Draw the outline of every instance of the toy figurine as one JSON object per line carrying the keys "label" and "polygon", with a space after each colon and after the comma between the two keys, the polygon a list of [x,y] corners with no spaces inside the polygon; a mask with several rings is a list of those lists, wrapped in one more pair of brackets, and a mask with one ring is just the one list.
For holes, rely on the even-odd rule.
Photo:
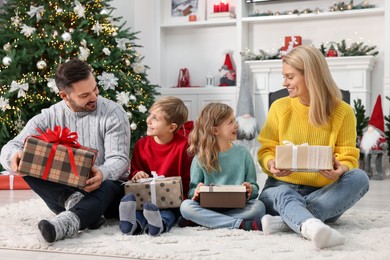
{"label": "toy figurine", "polygon": [[[360,143],[360,149],[364,154],[364,158],[363,167],[369,177],[375,180],[383,180],[384,176],[382,166],[382,156],[386,151],[388,147],[384,132],[384,119],[380,94],[377,99],[373,110],[372,115],[367,127],[364,130]],[[371,157],[376,156],[375,162],[376,170],[375,175],[371,171]]]}

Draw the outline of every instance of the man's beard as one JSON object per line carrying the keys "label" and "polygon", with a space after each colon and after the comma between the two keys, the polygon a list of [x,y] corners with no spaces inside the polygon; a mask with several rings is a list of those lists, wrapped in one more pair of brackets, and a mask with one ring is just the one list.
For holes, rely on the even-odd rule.
{"label": "man's beard", "polygon": [[86,105],[82,106],[77,105],[72,99],[69,99],[68,101],[71,109],[76,112],[92,112],[96,110],[97,108],[97,101],[95,102],[88,102]]}
{"label": "man's beard", "polygon": [[381,136],[381,134],[376,130],[375,130],[371,132],[367,131],[363,134],[361,141],[360,148],[362,148],[364,150],[365,154],[368,154],[371,148],[374,147]]}

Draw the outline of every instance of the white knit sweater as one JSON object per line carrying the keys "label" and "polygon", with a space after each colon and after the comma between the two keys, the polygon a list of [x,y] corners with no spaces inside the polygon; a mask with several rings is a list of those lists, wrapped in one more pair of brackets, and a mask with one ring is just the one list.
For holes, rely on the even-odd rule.
{"label": "white knit sweater", "polygon": [[96,159],[95,164],[102,173],[104,180],[108,179],[110,180],[127,179],[129,164],[130,142],[130,127],[126,112],[120,105],[103,97],[99,96],[97,103],[97,109],[92,112],[74,112],[68,107],[64,101],[55,104],[48,108],[43,110],[29,121],[21,132],[12,140],[2,147],[0,158],[0,162],[6,170],[11,171],[10,164],[11,157],[17,152],[23,149],[24,141],[27,136],[38,134],[37,127],[44,131],[48,128],[52,129],[56,126],[66,127],[78,133],[78,141],[81,145],[99,150],[98,155]]}

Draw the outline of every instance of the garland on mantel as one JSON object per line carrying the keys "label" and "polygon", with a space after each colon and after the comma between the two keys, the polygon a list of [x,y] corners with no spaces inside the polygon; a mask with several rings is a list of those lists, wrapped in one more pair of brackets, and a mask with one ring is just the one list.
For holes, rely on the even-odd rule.
{"label": "garland on mantel", "polygon": [[[289,10],[281,12],[277,11],[274,12],[270,10],[266,12],[259,12],[257,9],[254,14],[249,15],[249,17],[266,16],[290,15],[296,14],[297,15],[313,13],[317,14],[323,12],[320,8],[319,9],[318,7],[314,9],[306,8],[302,10],[295,9],[293,10]],[[369,1],[364,1],[360,4],[356,5],[353,4],[353,0],[351,0],[347,5],[344,1],[336,3],[336,2],[331,6],[329,7],[328,11],[331,12],[343,11],[354,10],[359,10],[363,9],[374,8],[375,6],[376,5],[371,5],[367,2]]]}
{"label": "garland on mantel", "polygon": [[[345,40],[343,40],[339,43],[335,42],[331,42],[326,45],[330,45],[326,48],[324,43],[321,43],[319,50],[326,56],[330,48],[334,48],[337,49],[338,56],[342,57],[345,56],[368,56],[366,55],[376,56],[379,52],[375,50],[377,46],[370,46],[366,45],[362,42],[354,42],[348,47]],[[268,52],[264,50],[260,49],[258,55],[246,48],[246,50],[240,53],[244,61],[245,60],[270,60],[281,59],[282,54],[280,49],[276,52]]]}

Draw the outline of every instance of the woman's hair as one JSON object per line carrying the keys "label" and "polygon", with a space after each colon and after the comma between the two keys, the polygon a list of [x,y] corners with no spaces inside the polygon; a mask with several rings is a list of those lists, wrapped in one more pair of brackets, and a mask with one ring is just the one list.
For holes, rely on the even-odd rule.
{"label": "woman's hair", "polygon": [[72,90],[72,84],[89,78],[92,72],[92,69],[89,64],[85,62],[78,59],[71,59],[62,64],[58,69],[55,76],[55,80],[57,88],[68,93]]}
{"label": "woman's hair", "polygon": [[333,111],[342,98],[341,92],[331,75],[328,65],[322,53],[317,49],[315,47],[302,45],[294,48],[284,58],[283,62],[291,66],[301,72],[304,76],[305,81],[310,97],[309,122],[316,126],[320,126],[328,123]]}
{"label": "woman's hair", "polygon": [[222,103],[210,103],[205,106],[198,117],[195,122],[194,127],[189,136],[189,145],[188,152],[192,155],[197,155],[200,165],[209,173],[213,172],[220,171],[220,167],[218,159],[219,150],[213,128],[218,126],[224,121],[233,113],[233,109],[227,105]]}
{"label": "woman's hair", "polygon": [[160,109],[165,114],[164,117],[168,124],[174,123],[178,126],[177,127],[175,131],[176,132],[180,129],[187,120],[188,116],[188,109],[185,105],[183,101],[179,98],[171,96],[167,96],[159,99],[153,104],[150,110],[155,109]]}

